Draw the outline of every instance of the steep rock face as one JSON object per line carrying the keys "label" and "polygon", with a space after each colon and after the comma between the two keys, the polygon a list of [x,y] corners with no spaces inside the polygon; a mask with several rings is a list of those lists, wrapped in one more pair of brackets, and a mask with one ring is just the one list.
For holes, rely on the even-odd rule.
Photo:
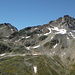
{"label": "steep rock face", "polygon": [[[14,27],[8,24],[3,24],[2,28],[0,29],[3,29],[3,26],[7,26],[6,29],[5,29],[2,31],[4,36],[10,36],[7,38],[0,39],[0,43],[2,43],[3,43],[2,45],[0,44],[0,53],[1,61],[0,73],[3,74],[12,75],[10,74],[15,74],[26,75],[24,74],[31,75],[75,75],[75,71],[74,73],[75,67],[75,19],[67,15],[63,16],[65,17],[61,17],[56,20],[52,21],[51,21],[47,24],[32,27],[28,27],[23,29],[19,31]],[[14,67],[10,70],[6,70],[11,66],[13,65],[12,60],[14,63]],[[1,69],[1,67],[5,67],[3,66],[7,64],[10,63],[6,68],[6,69],[4,68]],[[7,29],[8,28],[8,26],[11,33],[9,33]],[[19,69],[15,69],[15,72],[14,69],[15,67]],[[7,33],[7,34],[3,31],[5,30]],[[4,62],[5,62],[8,61],[7,63],[1,63]],[[22,68],[22,72],[18,72],[21,70]],[[15,32],[12,32],[12,28],[13,30]],[[6,47],[6,50],[2,50],[5,49]],[[18,66],[18,67],[16,66],[17,64]],[[25,72],[24,70],[25,68]],[[10,50],[7,50],[8,49]]]}

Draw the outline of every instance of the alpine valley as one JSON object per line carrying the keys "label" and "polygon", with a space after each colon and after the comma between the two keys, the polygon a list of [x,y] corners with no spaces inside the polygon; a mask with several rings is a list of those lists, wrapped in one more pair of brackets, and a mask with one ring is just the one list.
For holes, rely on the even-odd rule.
{"label": "alpine valley", "polygon": [[63,17],[61,17],[53,21],[51,21],[47,24],[34,26],[35,27],[28,27],[18,31],[18,29],[10,24],[11,23],[6,23],[0,24],[0,75],[75,75],[75,20],[74,18],[69,16],[70,15],[66,15]]}

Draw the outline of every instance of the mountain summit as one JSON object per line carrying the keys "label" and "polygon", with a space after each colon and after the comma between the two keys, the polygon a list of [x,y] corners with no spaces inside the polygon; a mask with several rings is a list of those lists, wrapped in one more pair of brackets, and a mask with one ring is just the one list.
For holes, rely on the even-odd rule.
{"label": "mountain summit", "polygon": [[[28,27],[23,29],[19,31],[14,27],[10,24],[8,23],[0,24],[0,55],[0,59],[1,63],[0,70],[1,75],[5,75],[3,74],[9,75],[13,74],[14,75],[18,74],[19,75],[75,75],[75,43],[75,19],[69,16],[70,15],[66,15],[63,17],[61,17],[53,21],[50,21],[48,24],[40,25],[32,27]],[[10,69],[7,69],[13,65],[13,61],[14,63],[14,67]],[[2,67],[7,64],[9,65],[5,68]],[[21,70],[22,70],[22,72],[18,72]],[[18,66],[18,67],[16,66],[17,64]],[[8,63],[3,63],[6,62]],[[14,69],[17,68],[19,69]],[[8,64],[9,63],[11,64]]]}

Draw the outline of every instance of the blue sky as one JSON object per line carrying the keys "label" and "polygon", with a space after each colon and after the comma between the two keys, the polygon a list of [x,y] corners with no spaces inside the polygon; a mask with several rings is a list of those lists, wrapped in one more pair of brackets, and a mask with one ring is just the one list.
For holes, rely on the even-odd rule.
{"label": "blue sky", "polygon": [[42,25],[47,23],[52,20],[54,20],[60,17],[63,17],[65,15],[69,15],[75,18],[75,0],[0,0],[0,23],[10,23],[14,26],[18,28],[19,30],[24,28],[27,27],[31,26]]}

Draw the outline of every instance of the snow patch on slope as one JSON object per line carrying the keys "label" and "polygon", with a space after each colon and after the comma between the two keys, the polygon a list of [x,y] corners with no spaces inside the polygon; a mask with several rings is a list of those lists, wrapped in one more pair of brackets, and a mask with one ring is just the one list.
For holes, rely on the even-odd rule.
{"label": "snow patch on slope", "polygon": [[0,56],[5,56],[5,52],[4,54],[0,54]]}
{"label": "snow patch on slope", "polygon": [[54,48],[56,48],[56,46],[59,44],[55,44],[57,45],[54,45]]}
{"label": "snow patch on slope", "polygon": [[63,53],[61,56],[63,57],[66,53]]}
{"label": "snow patch on slope", "polygon": [[37,54],[31,54],[34,55],[39,55]]}
{"label": "snow patch on slope", "polygon": [[28,50],[30,50],[30,47],[24,47]]}
{"label": "snow patch on slope", "polygon": [[40,45],[36,45],[38,46],[30,47],[34,49],[40,47]]}
{"label": "snow patch on slope", "polygon": [[57,27],[55,27],[50,29],[57,31],[55,34],[66,34],[67,30],[66,32],[66,29],[60,29]]}
{"label": "snow patch on slope", "polygon": [[72,33],[71,31],[70,33],[73,38],[75,38],[75,37]]}
{"label": "snow patch on slope", "polygon": [[27,36],[26,39],[30,38],[30,36]]}
{"label": "snow patch on slope", "polygon": [[37,73],[37,66],[33,66],[34,73]]}
{"label": "snow patch on slope", "polygon": [[66,38],[69,39],[69,37]]}

